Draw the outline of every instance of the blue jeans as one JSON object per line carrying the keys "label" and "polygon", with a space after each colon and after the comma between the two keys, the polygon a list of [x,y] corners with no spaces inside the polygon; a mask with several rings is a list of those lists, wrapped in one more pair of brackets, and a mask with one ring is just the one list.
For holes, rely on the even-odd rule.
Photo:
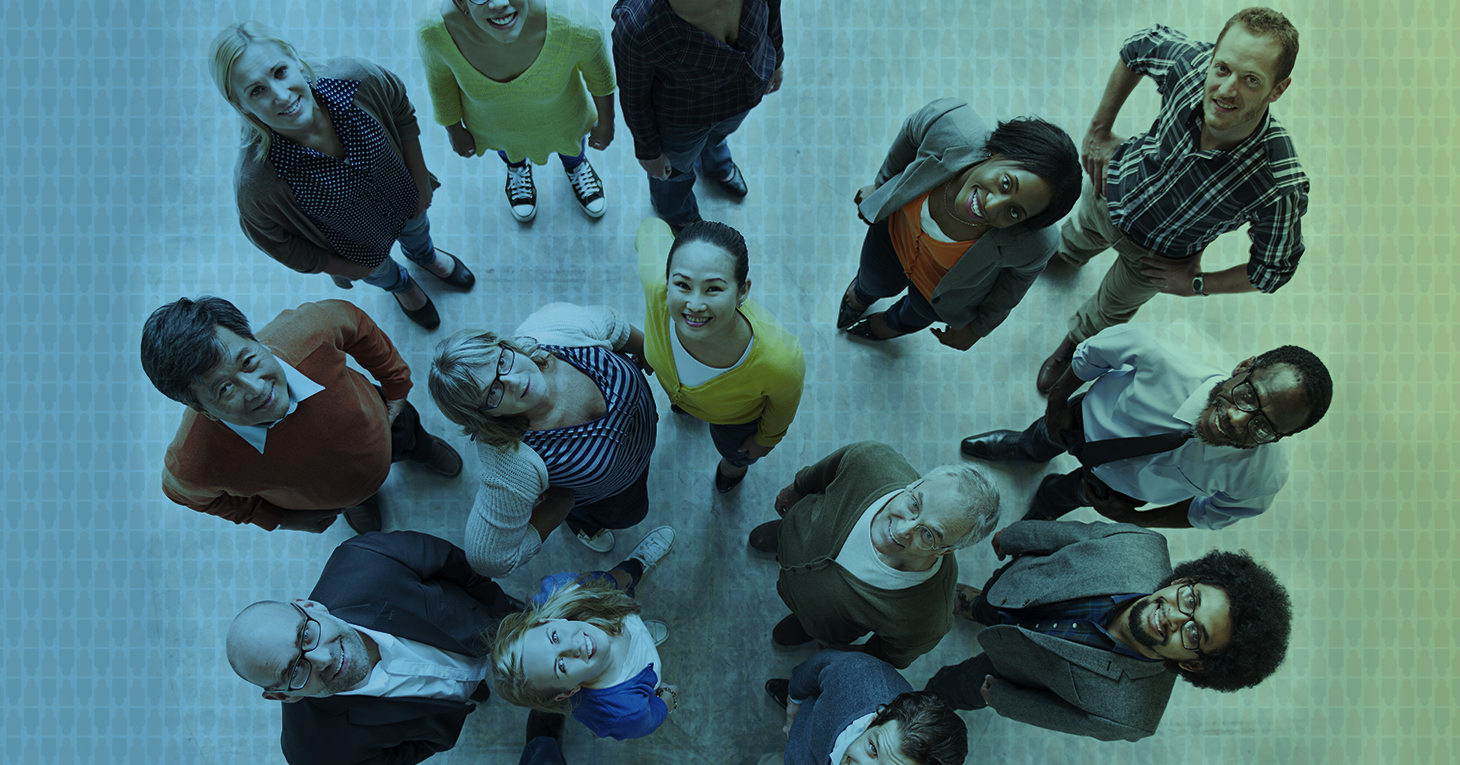
{"label": "blue jeans", "polygon": [[906,290],[907,294],[886,310],[883,319],[890,329],[905,334],[922,330],[938,319],[936,312],[920,290],[911,285],[891,240],[886,218],[872,223],[864,240],[858,272],[853,284],[854,295],[859,303],[870,306],[879,299],[896,295]]}
{"label": "blue jeans", "polygon": [[649,177],[650,199],[659,216],[672,225],[684,225],[701,218],[693,191],[697,168],[714,179],[724,178],[730,174],[733,164],[726,138],[736,130],[748,113],[747,111],[708,126],[693,128],[660,127],[660,146],[671,167],[670,178],[663,180]]}
{"label": "blue jeans", "polygon": [[756,432],[760,418],[743,424],[710,424],[709,428],[713,443],[717,451],[727,463],[735,467],[747,467],[759,460],[739,451],[741,445],[746,437]]}
{"label": "blue jeans", "polygon": [[[559,158],[562,163],[565,170],[571,172],[586,159],[584,147],[586,141],[586,137],[580,140],[580,151],[577,155],[572,157],[559,153]],[[519,166],[528,162],[525,159],[518,163],[512,163],[504,151],[499,150],[497,152],[504,162],[511,166]]]}
{"label": "blue jeans", "polygon": [[565,765],[566,762],[557,739],[549,736],[539,736],[530,740],[525,747],[519,760],[519,765]]}
{"label": "blue jeans", "polygon": [[[424,267],[434,263],[436,255],[430,235],[428,213],[424,212],[415,220],[408,219],[397,239],[405,256],[411,261]],[[368,284],[381,288],[392,294],[401,294],[411,290],[414,283],[407,270],[388,256],[371,275],[361,280]]]}

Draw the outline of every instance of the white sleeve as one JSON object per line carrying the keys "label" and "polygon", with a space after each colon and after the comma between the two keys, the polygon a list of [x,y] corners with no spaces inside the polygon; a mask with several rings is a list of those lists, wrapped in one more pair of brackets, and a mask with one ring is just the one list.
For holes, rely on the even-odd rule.
{"label": "white sleeve", "polygon": [[542,541],[536,529],[530,525],[532,511],[549,485],[546,464],[531,448],[523,444],[505,452],[479,442],[480,484],[471,508],[465,530],[464,550],[473,569],[483,575],[495,578],[505,576],[534,556],[541,547]]}

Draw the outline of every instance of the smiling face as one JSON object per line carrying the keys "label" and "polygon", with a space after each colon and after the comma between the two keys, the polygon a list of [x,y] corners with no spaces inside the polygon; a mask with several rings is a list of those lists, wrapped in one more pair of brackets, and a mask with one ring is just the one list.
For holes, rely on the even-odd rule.
{"label": "smiling face", "polygon": [[258,341],[245,338],[221,326],[215,326],[216,336],[222,347],[220,362],[193,383],[193,392],[202,406],[201,413],[208,418],[241,426],[264,425],[281,419],[288,411],[290,396],[282,367],[269,349]]}
{"label": "smiling face", "polygon": [[1254,130],[1269,104],[1277,100],[1291,83],[1291,76],[1279,82],[1274,80],[1278,59],[1282,52],[1281,43],[1273,37],[1253,35],[1242,23],[1235,23],[1227,30],[1213,54],[1204,85],[1203,112],[1204,128],[1218,137],[1241,141]]}
{"label": "smiling face", "polygon": [[534,6],[540,0],[487,0],[479,5],[467,0],[453,0],[455,5],[480,28],[496,41],[505,45],[515,42],[520,36],[529,18],[535,14],[537,10]]}
{"label": "smiling face", "polygon": [[[360,632],[329,613],[322,604],[300,599],[294,601],[305,613],[285,603],[262,603],[247,609],[236,618],[228,633],[228,656],[242,678],[263,688],[266,699],[290,702],[306,697],[321,698],[358,687],[366,681],[378,660],[368,649]],[[290,672],[302,655],[309,665],[309,681],[301,688],[290,691]],[[302,649],[317,637],[318,642],[312,650]]]}
{"label": "smiling face", "polygon": [[839,765],[919,765],[902,754],[901,749],[902,734],[898,720],[888,720],[880,724],[870,727],[849,745]]}
{"label": "smiling face", "polygon": [[1215,387],[1194,426],[1196,436],[1202,443],[1212,446],[1229,446],[1241,449],[1250,449],[1260,445],[1248,429],[1260,412],[1247,412],[1238,407],[1234,401],[1247,395],[1246,391],[1238,392],[1238,387],[1249,381],[1256,392],[1256,405],[1278,434],[1290,434],[1300,429],[1308,417],[1310,409],[1304,404],[1302,388],[1296,371],[1288,364],[1277,364],[1251,372],[1253,358],[1249,358],[1234,368],[1233,377]]}
{"label": "smiling face", "polygon": [[482,401],[486,400],[494,382],[500,381],[503,387],[502,401],[494,408],[488,410],[483,406],[481,410],[491,417],[504,418],[527,414],[549,403],[550,387],[542,368],[525,355],[514,351],[511,365],[507,371],[499,376],[497,372],[499,355],[475,370],[474,375],[480,388]]}
{"label": "smiling face", "polygon": [[550,620],[527,632],[521,644],[521,664],[524,677],[529,685],[558,691],[558,700],[566,699],[582,687],[599,679],[610,666],[612,651],[611,635],[591,623],[565,620]]}
{"label": "smiling face", "polygon": [[953,200],[953,214],[961,222],[1004,228],[1014,225],[1042,212],[1049,206],[1054,192],[1045,180],[1000,155],[995,155],[967,172],[960,187]]}
{"label": "smiling face", "polygon": [[313,95],[300,62],[273,42],[262,41],[249,44],[235,61],[229,79],[234,105],[272,129],[286,136],[306,130],[317,116],[318,105]]}
{"label": "smiling face", "polygon": [[1189,622],[1195,621],[1200,639],[1197,646],[1202,654],[1211,655],[1223,652],[1231,644],[1232,628],[1230,617],[1230,602],[1224,588],[1199,583],[1194,586],[1195,612],[1191,617],[1182,612],[1177,603],[1179,590],[1189,580],[1178,580],[1167,587],[1138,600],[1127,611],[1127,624],[1132,636],[1139,645],[1133,647],[1147,656],[1180,662],[1188,670],[1201,671],[1201,656],[1183,645],[1181,633]]}
{"label": "smiling face", "polygon": [[743,289],[737,289],[734,273],[734,257],[719,246],[702,241],[684,243],[677,249],[668,269],[667,299],[669,315],[680,338],[701,341],[729,336],[735,329],[738,303],[748,294],[750,282],[747,278]]}
{"label": "smiling face", "polygon": [[[915,569],[930,565],[933,559],[951,551],[951,545],[969,532],[968,522],[959,512],[958,481],[947,474],[937,473],[913,483],[905,490],[892,498],[874,515],[871,526],[871,538],[874,548],[883,555],[910,565]],[[917,539],[924,534],[924,528],[929,535],[932,549],[920,549]]]}

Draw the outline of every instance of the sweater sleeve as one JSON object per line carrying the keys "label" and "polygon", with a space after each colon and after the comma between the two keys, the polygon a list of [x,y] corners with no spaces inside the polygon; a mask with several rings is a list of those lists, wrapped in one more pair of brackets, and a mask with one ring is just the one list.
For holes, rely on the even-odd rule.
{"label": "sweater sleeve", "polygon": [[784,438],[799,406],[804,387],[805,365],[804,356],[798,344],[793,342],[784,350],[783,357],[774,362],[779,374],[771,381],[773,386],[766,389],[766,403],[755,436],[756,443],[762,446],[775,446]]}
{"label": "sweater sleeve", "polygon": [[300,311],[315,310],[325,313],[318,324],[332,326],[338,333],[336,346],[349,355],[379,382],[388,400],[398,400],[406,397],[412,387],[409,368],[384,331],[363,311],[351,303],[341,300],[328,300],[301,306]]}
{"label": "sweater sleeve", "polygon": [[551,303],[538,309],[517,328],[514,335],[532,337],[543,343],[573,347],[597,346],[618,352],[628,340],[632,327],[619,311],[608,306],[580,306],[568,303]]}
{"label": "sweater sleeve", "polygon": [[256,160],[252,159],[253,147],[244,147],[238,170],[235,191],[241,229],[249,240],[267,255],[294,271],[313,274],[323,272],[334,252],[313,242],[292,225],[276,197],[280,194],[292,194],[287,187],[270,189],[261,175],[275,176],[275,172],[268,159]]}
{"label": "sweater sleeve", "polygon": [[793,484],[797,492],[803,495],[824,493],[831,484],[844,469],[855,470],[857,463],[864,459],[884,460],[889,456],[902,459],[890,446],[873,441],[865,441],[847,445],[837,450],[814,465],[803,467],[796,475]]}
{"label": "sweater sleeve", "polygon": [[584,700],[574,708],[573,715],[597,736],[625,740],[647,736],[658,728],[668,716],[668,705],[654,693],[657,678],[651,666],[632,678],[617,686],[583,696]]}
{"label": "sweater sleeve", "polygon": [[354,59],[353,62],[362,68],[361,90],[369,89],[368,99],[373,99],[384,106],[384,111],[388,113],[402,142],[418,136],[420,132],[414,108],[409,99],[403,82],[394,72],[362,59]]}
{"label": "sweater sleeve", "polygon": [[465,529],[465,552],[472,568],[483,575],[498,578],[505,576],[532,558],[541,548],[542,540],[535,528],[530,525],[532,511],[549,485],[546,465],[530,447],[522,444],[504,452],[479,441],[477,445],[480,464],[480,483]]}
{"label": "sweater sleeve", "polygon": [[666,280],[665,275],[668,253],[673,244],[674,236],[668,224],[661,219],[652,217],[642,220],[637,231],[635,242],[639,280],[645,292],[646,298]]}
{"label": "sweater sleeve", "polygon": [[424,17],[418,21],[416,39],[418,51],[425,71],[427,84],[432,104],[433,121],[444,126],[455,125],[463,119],[462,94],[454,74],[444,58],[444,45],[455,45],[434,4]]}
{"label": "sweater sleeve", "polygon": [[174,447],[169,447],[165,459],[162,477],[162,489],[165,496],[175,503],[197,511],[217,516],[238,524],[250,523],[269,531],[276,529],[287,510],[256,496],[243,497],[228,494],[220,487],[212,487],[194,483],[182,474],[183,468]]}
{"label": "sweater sleeve", "polygon": [[597,96],[611,95],[616,90],[616,81],[609,48],[609,39],[599,19],[578,6],[571,15],[581,57],[576,63],[590,94]]}

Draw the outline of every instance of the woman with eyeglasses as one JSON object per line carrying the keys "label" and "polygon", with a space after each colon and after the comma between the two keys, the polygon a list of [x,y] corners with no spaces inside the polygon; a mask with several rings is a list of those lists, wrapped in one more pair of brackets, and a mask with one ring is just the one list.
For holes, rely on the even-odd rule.
{"label": "woman with eyeglasses", "polygon": [[[915,332],[941,321],[947,327],[931,330],[941,344],[966,351],[997,327],[1017,305],[1054,253],[1058,237],[1052,226],[1071,210],[1080,193],[1080,160],[1070,137],[1059,127],[1038,118],[1021,118],[999,123],[991,132],[967,102],[945,98],[930,103],[906,119],[873,183],[856,191],[857,215],[870,226],[862,247],[859,270],[841,299],[836,326],[857,337],[879,342]],[[907,292],[885,311],[858,321],[874,302]]]}
{"label": "woman with eyeglasses", "polygon": [[647,479],[658,419],[654,398],[640,367],[645,336],[611,307],[553,303],[538,309],[508,337],[484,330],[461,330],[437,345],[429,377],[429,391],[441,411],[477,443],[481,484],[466,524],[465,551],[474,569],[487,576],[504,576],[535,555],[554,528],[563,523],[591,550],[608,553],[615,543],[611,530],[631,527],[644,519],[648,511]]}
{"label": "woman with eyeglasses", "polygon": [[720,456],[713,483],[719,493],[728,493],[744,479],[749,466],[769,453],[784,437],[800,403],[806,366],[799,343],[770,313],[750,298],[749,259],[745,239],[736,229],[722,223],[705,221],[692,222],[675,237],[666,222],[652,217],[641,223],[636,239],[640,278],[646,297],[646,359],[657,372],[657,378],[677,410],[709,423],[711,439]]}
{"label": "woman with eyeglasses", "polygon": [[529,161],[542,165],[556,151],[581,209],[592,218],[602,217],[607,206],[601,182],[585,155],[585,143],[602,151],[614,138],[614,75],[602,23],[574,0],[441,0],[417,24],[417,43],[426,71],[436,121],[446,127],[453,151],[464,157],[477,157],[492,148],[507,165],[506,193],[513,216],[524,223],[535,218],[537,197]]}
{"label": "woman with eyeglasses", "polygon": [[347,288],[357,279],[392,293],[408,318],[428,330],[440,325],[439,314],[427,294],[389,254],[397,240],[408,259],[455,288],[470,289],[475,277],[457,257],[433,247],[427,214],[437,182],[425,165],[414,110],[401,80],[394,73],[362,59],[338,58],[312,65],[274,31],[252,20],[227,26],[212,42],[209,59],[214,86],[244,119],[244,142],[233,176],[241,226],[250,240],[267,254],[297,272],[330,274],[339,286]]}

